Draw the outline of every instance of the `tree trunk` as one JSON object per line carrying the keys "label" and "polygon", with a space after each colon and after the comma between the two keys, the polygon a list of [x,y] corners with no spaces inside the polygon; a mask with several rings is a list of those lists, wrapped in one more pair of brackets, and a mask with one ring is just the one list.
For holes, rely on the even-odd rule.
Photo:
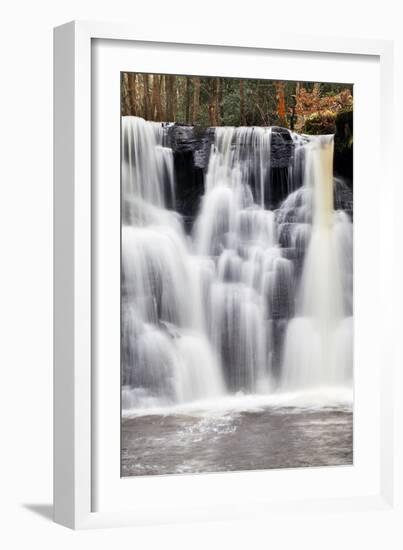
{"label": "tree trunk", "polygon": [[166,94],[166,118],[168,122],[172,122],[172,89],[171,76],[167,75],[165,76]]}
{"label": "tree trunk", "polygon": [[150,101],[149,88],[149,75],[145,74],[143,74],[143,78],[144,98],[144,117],[146,120],[150,120],[151,115],[152,117]]}
{"label": "tree trunk", "polygon": [[175,122],[176,100],[176,77],[171,75],[166,75],[165,79],[166,85],[166,117],[168,122]]}
{"label": "tree trunk", "polygon": [[221,125],[220,104],[220,87],[221,81],[220,83],[220,78],[216,78],[215,81],[215,123],[216,127]]}
{"label": "tree trunk", "polygon": [[185,119],[186,123],[190,123],[190,99],[191,101],[190,94],[190,84],[191,80],[190,77],[186,77],[186,94],[185,113]]}
{"label": "tree trunk", "polygon": [[193,103],[192,124],[196,126],[199,113],[200,99],[200,78],[196,77],[195,76],[193,83]]}
{"label": "tree trunk", "polygon": [[220,125],[222,125],[224,121],[224,82],[225,82],[224,78],[220,78],[219,95],[218,94],[219,106],[219,121]]}
{"label": "tree trunk", "polygon": [[292,96],[292,100],[293,100],[291,113],[290,122],[290,128],[293,132],[294,131],[297,120],[296,110],[297,102],[299,94],[300,86],[300,82],[296,82],[295,94]]}
{"label": "tree trunk", "polygon": [[286,111],[285,96],[284,81],[277,81],[276,84],[277,107],[277,113],[280,125],[286,125]]}
{"label": "tree trunk", "polygon": [[130,114],[134,116],[138,115],[137,114],[137,80],[136,73],[129,73],[128,77],[130,98],[131,108]]}
{"label": "tree trunk", "polygon": [[122,79],[121,81],[122,91],[121,112],[122,116],[130,115],[132,109],[130,92],[129,77],[128,73],[122,73]]}
{"label": "tree trunk", "polygon": [[152,102],[153,120],[158,121],[158,122],[162,121],[162,114],[161,95],[160,91],[161,85],[161,77],[157,75],[153,75],[152,90],[153,90],[152,95]]}
{"label": "tree trunk", "polygon": [[209,111],[209,118],[210,126],[217,126],[218,124],[217,118],[218,102],[218,94],[217,83],[218,79],[213,77],[210,81],[210,95],[208,111]]}
{"label": "tree trunk", "polygon": [[163,121],[167,121],[167,112],[166,85],[166,79],[165,75],[161,75],[160,80],[160,86],[161,108],[161,116]]}
{"label": "tree trunk", "polygon": [[176,76],[172,76],[172,119],[173,123],[176,119],[177,107],[177,80]]}
{"label": "tree trunk", "polygon": [[245,115],[245,111],[244,90],[244,82],[241,78],[239,82],[240,102],[240,122],[241,126],[245,126],[246,124]]}

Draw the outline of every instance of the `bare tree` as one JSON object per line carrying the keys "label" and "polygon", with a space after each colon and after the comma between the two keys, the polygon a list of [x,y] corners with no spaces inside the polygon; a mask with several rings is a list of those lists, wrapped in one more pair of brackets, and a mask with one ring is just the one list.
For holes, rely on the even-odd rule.
{"label": "bare tree", "polygon": [[293,132],[294,130],[297,119],[296,111],[297,101],[300,89],[300,82],[296,82],[295,92],[292,96],[292,103],[290,121],[290,128]]}
{"label": "bare tree", "polygon": [[131,114],[135,116],[138,114],[138,102],[137,81],[137,77],[136,73],[129,73],[129,90],[131,101]]}
{"label": "bare tree", "polygon": [[151,115],[152,117],[151,108],[150,96],[149,87],[149,75],[147,74],[143,74],[143,78],[144,98],[144,109],[143,113],[145,119],[150,120]]}
{"label": "bare tree", "polygon": [[185,113],[185,119],[186,123],[190,123],[190,91],[191,85],[190,87],[191,82],[191,78],[187,76],[186,79],[186,89],[185,96],[186,94]]}
{"label": "bare tree", "polygon": [[165,75],[166,91],[166,115],[167,121],[172,122],[175,120],[176,108],[176,77],[172,75]]}
{"label": "bare tree", "polygon": [[128,73],[122,73],[121,82],[122,89],[121,100],[121,111],[123,116],[131,114],[132,109],[130,92],[129,77]]}
{"label": "bare tree", "polygon": [[152,108],[153,120],[158,121],[162,121],[162,115],[161,92],[161,77],[158,75],[153,75],[152,80]]}
{"label": "bare tree", "polygon": [[199,114],[200,100],[200,78],[196,77],[195,77],[193,81],[193,102],[192,123],[193,125],[197,124],[198,114]]}
{"label": "bare tree", "polygon": [[243,79],[240,79],[239,83],[240,101],[240,122],[242,126],[246,126],[245,113],[245,109],[244,88],[244,83]]}
{"label": "bare tree", "polygon": [[215,119],[216,126],[220,126],[221,124],[221,113],[220,106],[221,84],[221,79],[216,77],[215,82],[215,115],[216,121]]}
{"label": "bare tree", "polygon": [[217,84],[218,78],[211,78],[209,84],[209,102],[208,109],[210,126],[217,126],[218,124],[217,118],[218,102],[218,93]]}

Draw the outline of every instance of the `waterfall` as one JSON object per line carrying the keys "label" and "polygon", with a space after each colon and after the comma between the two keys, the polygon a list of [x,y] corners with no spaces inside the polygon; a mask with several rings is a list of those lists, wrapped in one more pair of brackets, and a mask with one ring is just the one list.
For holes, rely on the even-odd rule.
{"label": "waterfall", "polygon": [[330,385],[347,383],[352,374],[352,299],[352,225],[344,212],[334,212],[333,165],[333,136],[320,136],[312,140],[306,148],[305,184],[311,200],[311,213],[312,221],[311,234],[304,261],[300,285],[296,303],[296,316],[290,322],[287,328],[284,349],[283,380],[286,387],[308,387],[318,385]]}
{"label": "waterfall", "polygon": [[174,202],[174,186],[172,150],[163,146],[163,129],[161,124],[147,122],[141,118],[133,117],[122,117],[122,193],[125,198],[143,199],[153,205],[163,207]]}
{"label": "waterfall", "polygon": [[[122,405],[124,409],[184,403],[238,393],[263,394],[323,386],[349,385],[352,374],[352,224],[348,213],[334,209],[333,136],[300,136],[281,129],[283,134],[272,128],[216,127],[204,180],[204,194],[190,235],[185,234],[182,217],[176,212],[176,189],[173,150],[167,146],[169,125],[148,122],[136,117],[122,117]],[[285,199],[275,205],[278,192],[273,174],[273,138],[287,139],[294,147],[287,169]]]}
{"label": "waterfall", "polygon": [[209,341],[202,316],[202,266],[190,252],[179,216],[168,206],[173,206],[175,194],[173,159],[172,150],[162,146],[163,134],[161,125],[149,123],[138,117],[123,117],[122,122],[122,296],[122,395],[122,405],[124,409],[137,407],[190,401],[223,393],[224,388],[216,354]]}

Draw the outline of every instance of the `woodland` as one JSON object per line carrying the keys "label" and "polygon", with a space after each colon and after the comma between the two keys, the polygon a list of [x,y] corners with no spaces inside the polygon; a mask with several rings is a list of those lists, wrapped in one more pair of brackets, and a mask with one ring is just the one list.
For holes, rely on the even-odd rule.
{"label": "woodland", "polygon": [[205,127],[230,126],[280,126],[300,133],[315,134],[341,134],[344,147],[352,147],[352,137],[353,85],[349,84],[246,79],[130,73],[122,72],[121,114],[138,116],[150,121],[169,122]]}

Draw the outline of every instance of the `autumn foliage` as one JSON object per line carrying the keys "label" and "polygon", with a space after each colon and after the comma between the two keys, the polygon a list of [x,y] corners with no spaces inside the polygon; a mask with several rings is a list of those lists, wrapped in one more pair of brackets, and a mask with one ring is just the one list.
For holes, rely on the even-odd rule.
{"label": "autumn foliage", "polygon": [[305,87],[300,87],[296,96],[296,100],[295,113],[297,117],[297,122],[295,126],[296,131],[305,131],[311,133],[323,133],[325,132],[314,132],[308,130],[311,128],[320,125],[320,121],[323,121],[323,125],[331,131],[326,133],[333,133],[336,115],[343,110],[352,110],[353,102],[351,91],[347,88],[336,94],[329,94],[325,95],[321,94],[320,85],[315,83],[312,90],[308,91]]}
{"label": "autumn foliage", "polygon": [[321,134],[326,133],[335,133],[337,124],[336,117],[343,112],[352,112],[353,104],[352,85],[324,83],[255,79],[241,79],[217,77],[208,77],[122,73],[121,115],[133,115],[140,116],[148,120],[165,121],[204,126],[282,126],[301,133]]}

